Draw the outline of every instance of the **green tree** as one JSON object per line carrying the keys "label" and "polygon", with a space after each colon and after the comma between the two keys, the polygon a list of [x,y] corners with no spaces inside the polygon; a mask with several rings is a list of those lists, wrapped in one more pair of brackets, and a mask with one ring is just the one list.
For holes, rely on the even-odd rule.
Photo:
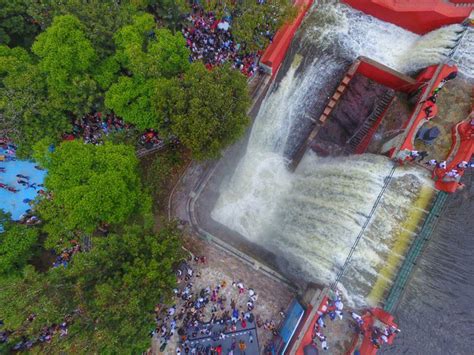
{"label": "green tree", "polygon": [[170,179],[182,162],[180,151],[172,150],[166,150],[157,154],[142,158],[140,161],[140,176],[146,189],[150,193],[153,200],[153,206],[158,213],[161,208],[167,207],[168,200],[165,196],[171,180]]}
{"label": "green tree", "polygon": [[152,10],[152,12],[170,28],[174,33],[179,26],[182,20],[184,14],[189,11],[189,2],[186,0],[145,0],[148,4],[148,8]]}
{"label": "green tree", "polygon": [[[0,278],[0,319],[4,320],[7,329],[17,329],[8,346],[13,345],[22,335],[31,338],[37,335],[41,327],[47,324],[62,322],[65,315],[72,315],[73,322],[69,329],[68,336],[43,345],[42,352],[51,353],[65,352],[76,353],[138,353],[149,347],[149,331],[154,327],[154,320],[151,312],[157,302],[169,300],[176,281],[173,268],[183,258],[180,246],[180,234],[174,225],[164,226],[157,235],[149,230],[137,225],[132,224],[125,227],[121,234],[110,234],[106,237],[94,237],[92,241],[93,248],[88,252],[76,254],[67,268],[52,269],[44,274],[36,273],[30,265],[25,268],[21,277]],[[35,313],[37,317],[33,322],[26,322],[27,315]]]}
{"label": "green tree", "polygon": [[105,91],[116,81],[118,77],[118,73],[121,68],[116,56],[112,55],[102,60],[98,65],[93,71],[93,76],[95,80],[98,84],[101,89]]}
{"label": "green tree", "polygon": [[31,153],[33,144],[44,137],[57,141],[63,132],[69,128],[70,124],[65,114],[48,99],[48,89],[43,75],[28,53],[23,48],[15,48],[11,49],[5,46],[0,46],[0,114],[1,118],[0,129],[13,139],[19,148],[16,154],[20,157],[28,157]]}
{"label": "green tree", "polygon": [[54,150],[54,144],[55,142],[48,137],[45,137],[37,142],[33,145],[33,149],[32,158],[37,162],[39,166],[43,167],[51,165],[51,157]]}
{"label": "green tree", "polygon": [[199,3],[204,9],[204,10],[209,12],[213,12],[219,17],[232,14],[233,12],[241,6],[249,5],[250,2],[248,1],[243,2],[244,4],[240,2],[232,0],[207,0]]}
{"label": "green tree", "polygon": [[169,226],[161,229],[157,236],[136,225],[125,228],[122,235],[110,235],[106,238],[97,238],[93,240],[94,248],[92,252],[83,254],[77,257],[71,270],[71,276],[80,287],[80,291],[76,293],[76,301],[83,303],[90,318],[94,320],[95,330],[88,337],[92,347],[91,351],[138,353],[149,346],[148,332],[153,328],[153,320],[149,312],[158,301],[168,299],[176,281],[172,268],[180,258],[179,234],[175,227]]}
{"label": "green tree", "polygon": [[173,77],[186,71],[189,66],[189,52],[185,45],[187,45],[181,33],[173,34],[168,29],[158,29],[153,18],[150,14],[135,16],[133,23],[120,29],[114,37],[117,48],[116,55],[123,68],[129,71],[134,75],[146,78],[151,78],[164,77],[168,78]]}
{"label": "green tree", "polygon": [[25,0],[0,0],[0,44],[8,44],[13,46],[20,45],[26,48],[30,46],[35,36],[39,30],[39,26],[36,25],[34,20],[27,14],[28,6]]}
{"label": "green tree", "polygon": [[122,27],[132,22],[132,16],[136,14],[138,10],[143,10],[147,7],[134,0],[90,0],[86,1],[82,0],[22,0],[28,4],[28,13],[40,27],[44,30],[52,24],[54,17],[65,15],[72,15],[79,19],[84,26],[85,33],[87,37],[92,43],[98,55],[101,59],[105,58],[113,54],[115,49],[113,39],[114,34]]}
{"label": "green tree", "polygon": [[4,226],[4,231],[0,233],[0,275],[6,275],[20,272],[34,254],[34,247],[38,241],[38,232],[36,228],[18,224],[9,223]]}
{"label": "green tree", "polygon": [[265,33],[274,34],[285,22],[289,21],[296,16],[297,8],[293,6],[293,1],[285,0],[277,0],[273,1],[267,1],[262,4],[255,2],[246,2],[238,7],[234,12],[234,20],[232,26],[232,32],[236,41],[244,46],[246,51],[254,52],[265,48],[268,44],[270,39]]}
{"label": "green tree", "polygon": [[131,77],[121,76],[117,83],[113,84],[107,92],[105,98],[105,105],[127,121],[142,129],[157,126],[157,121],[151,109],[151,98],[154,88],[154,84],[155,80],[151,79],[147,80],[141,77]]}
{"label": "green tree", "polygon": [[[40,273],[34,270],[34,266],[28,265],[23,269],[21,276],[11,275],[4,277],[0,277],[0,303],[3,305],[0,308],[0,317],[5,323],[5,329],[15,330],[14,334],[10,336],[10,341],[4,346],[3,353],[8,353],[12,346],[24,336],[30,339],[36,338],[41,330],[46,325],[59,324],[64,321],[65,315],[70,314],[76,309],[73,302],[74,296],[74,284],[67,279],[63,268],[53,269],[45,273]],[[32,322],[27,321],[27,317],[32,314],[36,314],[36,319]]]}
{"label": "green tree", "polygon": [[135,16],[132,24],[124,27],[115,35],[114,39],[117,47],[116,60],[127,74],[120,77],[117,82],[111,85],[105,96],[105,105],[127,121],[141,128],[159,127],[162,122],[152,107],[152,97],[154,96],[155,88],[161,80],[171,79],[187,71],[189,67],[189,52],[185,45],[185,41],[181,33],[173,34],[168,29],[157,29],[153,17],[149,14]]}
{"label": "green tree", "polygon": [[78,141],[68,141],[62,143],[51,156],[50,163],[46,165],[48,175],[45,181],[45,187],[54,194],[52,199],[43,201],[39,206],[39,210],[46,223],[45,228],[54,243],[48,245],[60,242],[62,235],[68,236],[67,231],[79,231],[87,233],[93,232],[100,223],[119,224],[124,222],[141,208],[140,201],[142,197],[140,181],[137,173],[138,161],[133,147],[108,143],[98,146],[84,144]]}
{"label": "green tree", "polygon": [[[170,116],[171,124],[171,129],[187,147],[191,149],[194,157],[198,159],[216,158],[222,149],[240,138],[244,132],[249,122],[247,111],[250,105],[250,101],[246,79],[240,72],[233,70],[228,66],[217,67],[211,71],[207,70],[202,63],[194,63],[186,74],[180,83],[182,90],[176,91],[174,95],[169,97],[169,101],[165,104],[158,100],[156,110],[161,111],[167,107],[171,110]],[[176,95],[178,91],[182,95]]]}
{"label": "green tree", "polygon": [[45,74],[48,88],[49,99],[55,107],[59,107],[78,115],[90,112],[97,97],[97,85],[90,75],[91,69],[97,61],[97,55],[89,39],[85,36],[84,27],[78,19],[72,15],[56,16],[51,26],[37,37],[32,47],[32,51],[40,58],[38,65],[41,72]]}

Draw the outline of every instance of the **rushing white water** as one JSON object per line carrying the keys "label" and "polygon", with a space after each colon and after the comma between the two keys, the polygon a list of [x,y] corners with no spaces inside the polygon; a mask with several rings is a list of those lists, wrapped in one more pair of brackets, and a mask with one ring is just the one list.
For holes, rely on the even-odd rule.
{"label": "rushing white water", "polygon": [[[305,60],[295,59],[276,89],[267,96],[255,120],[245,155],[240,162],[232,178],[221,186],[221,193],[211,214],[212,218],[256,243],[262,245],[288,261],[295,268],[287,272],[300,274],[306,280],[328,283],[334,280],[377,197],[392,166],[387,158],[372,155],[344,158],[320,158],[310,151],[302,160],[295,173],[290,173],[286,167],[285,149],[294,143],[290,138],[316,99],[327,95],[325,88],[344,68],[345,63],[363,55],[405,72],[438,62],[443,58],[444,51],[440,49],[453,43],[447,29],[422,37],[353,10],[343,5],[325,5],[312,13],[303,25],[300,47],[307,52]],[[406,171],[392,183],[354,258],[344,285],[354,303],[362,304],[390,250],[394,231],[406,216],[406,209],[417,195],[424,181]],[[420,55],[407,56],[415,47]],[[414,189],[405,189],[408,183]],[[431,44],[425,44],[423,38]]]}
{"label": "rushing white water", "polygon": [[452,58],[458,67],[460,72],[469,78],[474,80],[474,28],[470,27],[467,31],[461,40],[459,45],[456,50]]}
{"label": "rushing white water", "polygon": [[352,58],[359,56],[367,56],[399,71],[408,73],[418,70],[427,66],[439,63],[447,57],[457,42],[463,29],[461,25],[446,26],[422,36],[416,34],[403,29],[395,25],[382,21],[346,6],[339,4],[328,4],[316,9],[309,17],[304,25],[307,32],[304,37],[309,41],[324,42],[325,48],[336,44],[341,47],[342,55]]}

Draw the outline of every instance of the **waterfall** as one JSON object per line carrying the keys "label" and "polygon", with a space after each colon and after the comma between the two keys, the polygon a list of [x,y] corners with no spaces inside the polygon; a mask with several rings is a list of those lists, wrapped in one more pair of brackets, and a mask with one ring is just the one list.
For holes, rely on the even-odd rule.
{"label": "waterfall", "polygon": [[474,79],[474,28],[471,27],[465,30],[467,31],[461,40],[452,57],[452,60],[455,62],[459,69],[459,71],[470,79]]}
{"label": "waterfall", "polygon": [[456,24],[454,25],[446,26],[431,32],[419,38],[409,50],[405,52],[401,59],[402,67],[403,71],[414,71],[422,69],[430,65],[436,64],[447,58],[457,43],[461,36],[464,29],[462,25]]}
{"label": "waterfall", "polygon": [[[254,122],[246,150],[233,175],[220,185],[220,194],[211,215],[214,220],[239,233],[251,241],[266,248],[288,262],[293,270],[281,270],[296,277],[326,284],[334,280],[377,197],[392,166],[386,157],[370,155],[334,158],[320,158],[311,152],[307,152],[294,174],[286,169],[287,153],[302,140],[301,127],[308,124],[307,116],[314,112],[314,108],[322,109],[347,67],[358,56],[363,55],[405,72],[439,62],[445,54],[442,50],[432,51],[429,46],[443,48],[453,42],[447,30],[422,37],[339,4],[328,4],[315,8],[305,21],[292,47],[299,47],[299,53],[287,59],[286,71],[279,82],[267,95]],[[342,281],[352,304],[363,304],[380,268],[391,251],[392,237],[397,225],[406,218],[407,208],[427,182],[412,171],[404,171],[391,183],[374,219],[365,234],[348,272],[350,276]],[[412,58],[408,54],[416,47],[420,54]],[[430,42],[430,46],[424,44],[425,40]]]}
{"label": "waterfall", "polygon": [[315,8],[308,18],[304,26],[306,39],[319,42],[324,41],[325,48],[335,44],[341,46],[341,54],[353,59],[362,55],[376,60],[392,68],[405,73],[414,72],[430,65],[437,64],[446,59],[459,39],[464,28],[459,24],[443,27],[425,35],[421,36],[403,29],[393,24],[387,23],[341,4],[327,4]]}

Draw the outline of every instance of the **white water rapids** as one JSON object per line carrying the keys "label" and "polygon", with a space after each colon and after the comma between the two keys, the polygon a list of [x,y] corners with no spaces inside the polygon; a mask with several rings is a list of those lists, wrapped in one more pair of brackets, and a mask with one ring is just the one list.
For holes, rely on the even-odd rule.
{"label": "white water rapids", "polygon": [[[310,281],[325,283],[333,282],[377,197],[393,164],[387,158],[380,156],[366,155],[343,158],[320,158],[311,152],[307,153],[294,173],[288,172],[284,150],[293,143],[289,136],[300,126],[301,121],[317,95],[323,95],[325,86],[341,68],[343,62],[364,55],[403,72],[410,72],[441,61],[455,42],[458,26],[452,26],[421,37],[392,25],[363,14],[343,5],[327,4],[314,9],[302,26],[300,48],[316,47],[304,59],[305,65],[296,59],[277,87],[267,95],[254,122],[246,152],[230,180],[222,184],[219,197],[211,216],[215,220],[288,261],[293,269],[284,271]],[[405,218],[407,208],[419,193],[421,186],[428,183],[424,178],[405,170],[394,178],[380,206],[355,255],[343,283],[353,304],[363,304],[380,268],[391,251],[392,236]]]}
{"label": "white water rapids", "polygon": [[458,67],[460,72],[470,79],[474,79],[474,26],[467,29],[465,34],[461,40],[459,45],[456,49],[452,59]]}

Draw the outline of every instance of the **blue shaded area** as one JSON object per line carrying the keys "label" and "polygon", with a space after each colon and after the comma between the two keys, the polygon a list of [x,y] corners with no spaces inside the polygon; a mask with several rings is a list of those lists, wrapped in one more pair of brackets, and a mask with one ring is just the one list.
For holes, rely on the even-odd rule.
{"label": "blue shaded area", "polygon": [[286,317],[282,326],[280,329],[279,333],[284,343],[288,343],[295,331],[304,313],[304,309],[300,303],[295,299],[294,299],[291,304],[287,313]]}
{"label": "blue shaded area", "polygon": [[[39,190],[44,189],[43,187],[29,188],[18,183],[16,175],[21,174],[29,177],[29,184],[42,184],[47,173],[46,171],[35,169],[35,162],[27,161],[12,160],[8,161],[0,161],[0,167],[5,168],[5,172],[0,172],[0,183],[13,187],[19,191],[15,193],[3,188],[0,188],[0,209],[10,213],[13,220],[18,220],[23,213],[31,207],[27,202],[35,199]],[[6,156],[7,154],[4,149],[0,148],[0,156]],[[12,155],[8,154],[11,158]]]}

